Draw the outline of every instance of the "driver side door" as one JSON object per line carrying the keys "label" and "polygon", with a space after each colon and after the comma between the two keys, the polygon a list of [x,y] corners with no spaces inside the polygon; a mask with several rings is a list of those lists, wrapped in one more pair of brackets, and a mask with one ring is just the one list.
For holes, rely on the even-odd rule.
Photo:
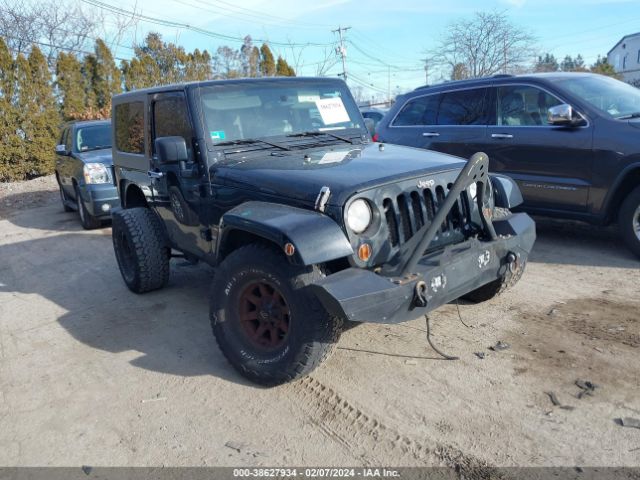
{"label": "driver side door", "polygon": [[[151,128],[152,170],[148,173],[152,180],[153,206],[166,224],[168,234],[173,244],[180,245],[180,248],[199,257],[208,252],[209,244],[201,237],[200,202],[199,190],[200,182],[194,151],[194,136],[185,95],[183,91],[154,94],[150,102],[151,118]],[[161,162],[156,151],[155,140],[162,137],[180,137],[184,139],[187,148],[188,160],[172,163]]]}

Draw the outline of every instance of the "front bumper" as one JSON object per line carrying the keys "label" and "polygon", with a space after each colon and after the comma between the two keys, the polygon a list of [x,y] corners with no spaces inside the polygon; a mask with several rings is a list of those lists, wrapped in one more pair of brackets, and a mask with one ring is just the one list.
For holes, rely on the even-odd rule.
{"label": "front bumper", "polygon": [[117,189],[111,182],[106,184],[86,184],[80,187],[80,194],[89,213],[93,216],[99,218],[109,218],[111,215],[111,210],[116,207],[120,206],[120,202]]}
{"label": "front bumper", "polygon": [[[350,268],[328,276],[309,286],[329,313],[356,322],[397,323],[409,320],[433,310],[507,274],[510,267],[507,257],[512,253],[523,266],[536,240],[535,223],[528,215],[520,213],[492,222],[497,235],[497,240],[483,241],[475,239],[449,246],[421,258],[412,274],[406,277],[393,277],[380,275],[369,270]],[[420,308],[415,300],[416,288],[420,282],[424,282],[426,306]]]}

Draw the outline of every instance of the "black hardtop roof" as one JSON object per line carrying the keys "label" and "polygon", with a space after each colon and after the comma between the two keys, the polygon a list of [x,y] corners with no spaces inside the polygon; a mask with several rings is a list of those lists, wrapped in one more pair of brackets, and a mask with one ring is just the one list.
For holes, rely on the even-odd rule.
{"label": "black hardtop roof", "polygon": [[243,78],[220,80],[196,81],[165,85],[135,90],[116,95],[112,98],[115,100],[137,95],[159,93],[169,91],[183,90],[207,86],[231,84],[235,85],[239,84],[270,83],[291,83],[303,81],[307,81],[317,83],[344,83],[343,79],[328,77],[262,77],[260,78]]}
{"label": "black hardtop roof", "polygon": [[499,74],[494,76],[463,80],[452,81],[434,85],[427,85],[416,88],[413,92],[424,91],[434,91],[447,90],[465,87],[481,86],[495,82],[506,83],[517,83],[523,81],[538,81],[543,80],[551,81],[559,79],[581,76],[597,76],[597,74],[586,72],[545,72],[543,73],[536,73],[516,75],[507,75]]}
{"label": "black hardtop roof", "polygon": [[70,121],[65,123],[65,127],[71,126],[82,127],[92,126],[99,125],[111,125],[111,119],[104,119],[102,120],[78,120]]}

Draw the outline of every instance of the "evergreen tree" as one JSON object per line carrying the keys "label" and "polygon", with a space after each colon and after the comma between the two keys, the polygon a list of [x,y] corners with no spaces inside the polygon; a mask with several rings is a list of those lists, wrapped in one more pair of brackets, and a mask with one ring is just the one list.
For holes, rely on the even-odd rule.
{"label": "evergreen tree", "polygon": [[554,72],[559,70],[559,65],[554,55],[547,53],[543,56],[539,56],[534,68],[534,72]]}
{"label": "evergreen tree", "polygon": [[268,45],[265,42],[260,49],[260,61],[259,66],[260,72],[262,76],[274,76],[276,73],[276,69],[275,60],[273,55]]}
{"label": "evergreen tree", "polygon": [[84,79],[82,73],[82,65],[73,54],[68,54],[61,51],[57,57],[56,66],[56,81],[61,112],[63,120],[70,120],[79,117],[85,110],[85,102]]}
{"label": "evergreen tree", "polygon": [[15,101],[15,87],[16,79],[15,64],[11,54],[4,40],[0,36],[0,112],[3,112],[0,116],[0,181],[17,179],[23,177],[23,157],[24,151],[21,144],[21,139],[18,134],[20,117]]}
{"label": "evergreen tree", "polygon": [[279,55],[276,64],[276,76],[295,76],[295,72],[291,66]]}
{"label": "evergreen tree", "polygon": [[596,61],[590,68],[591,72],[603,75],[610,76],[614,78],[620,79],[620,75],[616,72],[613,66],[608,61],[607,56],[601,57],[599,54]]}
{"label": "evergreen tree", "polygon": [[18,95],[22,116],[21,128],[23,136],[27,158],[25,174],[29,177],[52,173],[54,169],[54,150],[59,132],[60,122],[58,111],[51,82],[51,76],[46,59],[37,46],[32,46],[28,59],[19,56],[18,69]]}
{"label": "evergreen tree", "polygon": [[110,115],[112,95],[118,94],[122,91],[121,80],[121,73],[116,65],[110,50],[103,40],[97,38],[95,46],[95,59],[94,70],[92,76],[92,88],[95,94],[96,104],[97,109]]}
{"label": "evergreen tree", "polygon": [[253,46],[250,57],[250,64],[249,77],[258,77],[261,75],[260,66],[260,50],[257,46]]}
{"label": "evergreen tree", "polygon": [[83,85],[85,104],[85,111],[93,112],[97,110],[97,101],[94,88],[93,89],[94,81],[94,76],[96,69],[97,58],[91,54],[84,56],[81,68],[81,71],[83,79]]}
{"label": "evergreen tree", "polygon": [[189,53],[185,67],[184,78],[185,81],[202,81],[211,79],[213,75],[211,63],[212,60],[210,55],[206,49],[202,53],[197,48],[193,53]]}
{"label": "evergreen tree", "polygon": [[575,70],[576,64],[574,60],[570,55],[566,55],[562,62],[560,66],[561,70],[566,72],[570,72]]}

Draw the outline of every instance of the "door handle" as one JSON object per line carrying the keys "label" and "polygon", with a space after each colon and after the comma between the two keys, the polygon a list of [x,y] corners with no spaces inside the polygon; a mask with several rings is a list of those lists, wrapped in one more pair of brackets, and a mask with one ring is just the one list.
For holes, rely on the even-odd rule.
{"label": "door handle", "polygon": [[148,176],[153,179],[159,179],[163,177],[164,175],[164,173],[163,172],[155,171],[150,170],[149,172],[148,170]]}
{"label": "door handle", "polygon": [[499,133],[495,133],[491,135],[492,138],[505,139],[509,139],[513,138],[513,135],[511,134]]}
{"label": "door handle", "polygon": [[423,132],[422,135],[424,137],[436,137],[440,136],[440,134],[436,132]]}

